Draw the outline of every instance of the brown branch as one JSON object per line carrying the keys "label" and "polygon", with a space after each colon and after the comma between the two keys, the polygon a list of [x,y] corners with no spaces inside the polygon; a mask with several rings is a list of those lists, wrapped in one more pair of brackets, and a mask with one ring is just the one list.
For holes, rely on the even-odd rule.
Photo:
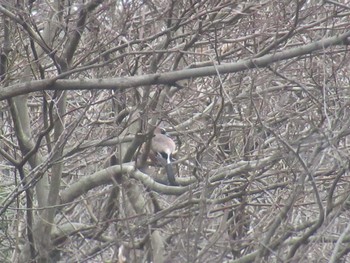
{"label": "brown branch", "polygon": [[64,53],[64,57],[67,61],[68,65],[69,65],[77,48],[84,30],[86,26],[86,20],[88,16],[88,14],[94,10],[97,6],[103,2],[103,0],[96,0],[89,3],[83,7],[80,11],[79,18],[76,26],[76,30],[74,31],[70,40],[66,48]]}
{"label": "brown branch", "polygon": [[192,69],[186,69],[164,73],[160,73],[129,77],[123,77],[106,79],[72,80],[61,79],[60,75],[55,78],[47,80],[32,81],[13,85],[2,89],[0,96],[0,101],[15,96],[26,94],[37,91],[48,90],[82,90],[105,89],[126,89],[149,85],[166,84],[170,85],[180,80],[210,76],[221,74],[225,74],[243,71],[250,69],[266,67],[275,62],[305,55],[319,50],[323,50],[333,45],[338,45],[343,43],[350,35],[350,30],[342,34],[327,38],[302,46],[252,59],[247,59],[232,63],[227,63],[215,66],[210,66]]}

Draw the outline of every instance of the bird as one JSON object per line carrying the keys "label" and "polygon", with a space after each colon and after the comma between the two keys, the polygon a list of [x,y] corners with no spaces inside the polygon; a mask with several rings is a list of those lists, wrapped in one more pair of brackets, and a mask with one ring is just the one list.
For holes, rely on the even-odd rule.
{"label": "bird", "polygon": [[154,129],[154,133],[151,141],[150,154],[150,159],[155,163],[164,167],[166,171],[169,185],[176,186],[178,185],[175,179],[175,175],[172,166],[172,156],[176,150],[176,145],[174,141],[169,137],[164,129],[158,126]]}

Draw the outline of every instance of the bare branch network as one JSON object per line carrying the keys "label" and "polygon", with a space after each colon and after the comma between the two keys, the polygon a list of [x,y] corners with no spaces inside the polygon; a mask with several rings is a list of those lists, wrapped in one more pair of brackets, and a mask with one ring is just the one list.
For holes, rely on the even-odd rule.
{"label": "bare branch network", "polygon": [[[350,30],[340,35],[327,38],[305,45],[280,52],[263,56],[258,58],[252,58],[232,63],[225,63],[217,65],[194,68],[184,69],[171,72],[161,73],[130,77],[122,77],[107,79],[85,79],[69,80],[60,78],[72,74],[68,71],[52,79],[44,80],[32,81],[25,83],[21,83],[10,86],[3,89],[0,95],[0,100],[8,99],[14,96],[22,95],[37,91],[60,90],[82,90],[105,89],[123,89],[132,88],[149,85],[172,85],[178,81],[214,75],[240,72],[245,70],[270,66],[272,63],[306,55],[319,50],[323,50],[333,45],[339,45],[348,43],[348,39],[350,36]],[[81,71],[77,69],[73,73]]]}
{"label": "bare branch network", "polygon": [[0,234],[0,262],[156,262],[199,262],[347,262],[350,249],[349,199],[350,177],[350,106],[350,70],[348,46],[350,42],[350,7],[348,1],[306,1],[150,0],[146,1],[82,0],[71,1],[51,0],[10,1],[4,0],[0,3]]}

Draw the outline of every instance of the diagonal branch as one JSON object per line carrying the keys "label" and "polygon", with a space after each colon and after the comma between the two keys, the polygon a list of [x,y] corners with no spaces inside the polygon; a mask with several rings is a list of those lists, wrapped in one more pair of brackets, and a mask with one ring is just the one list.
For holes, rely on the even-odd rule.
{"label": "diagonal branch", "polygon": [[14,96],[26,94],[37,91],[48,90],[81,90],[104,89],[125,89],[138,87],[142,86],[164,84],[173,84],[178,81],[186,79],[196,78],[221,74],[225,74],[238,72],[256,68],[262,68],[270,65],[275,62],[281,61],[309,54],[316,51],[325,49],[331,46],[344,44],[350,36],[350,30],[342,34],[327,38],[302,46],[283,51],[270,54],[257,58],[244,59],[234,63],[224,63],[220,65],[186,69],[164,73],[160,73],[137,76],[104,79],[74,80],[59,79],[67,76],[68,72],[62,74],[52,79],[26,82],[13,85],[2,89],[0,96],[0,100],[8,99]]}

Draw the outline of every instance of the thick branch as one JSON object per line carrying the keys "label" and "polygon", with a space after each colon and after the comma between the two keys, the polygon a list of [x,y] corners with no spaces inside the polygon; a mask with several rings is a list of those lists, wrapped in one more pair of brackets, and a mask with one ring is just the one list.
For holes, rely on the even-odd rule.
{"label": "thick branch", "polygon": [[234,63],[228,63],[219,65],[187,69],[164,73],[159,73],[139,76],[104,79],[74,80],[59,79],[59,76],[51,80],[46,80],[34,81],[13,85],[2,89],[0,96],[0,100],[8,99],[14,96],[31,93],[32,92],[46,90],[81,90],[104,89],[124,89],[149,85],[166,84],[170,85],[181,80],[222,74],[233,73],[255,68],[265,67],[275,62],[309,54],[318,50],[326,49],[331,46],[344,43],[350,35],[350,31],[343,34],[323,39],[300,47],[292,48],[288,50],[263,56],[259,58],[242,60]]}
{"label": "thick branch", "polygon": [[179,195],[187,191],[190,187],[177,187],[169,186],[159,183],[155,181],[149,176],[135,169],[133,163],[127,163],[125,164],[112,166],[105,169],[99,171],[93,174],[85,176],[78,181],[74,183],[66,189],[61,192],[60,196],[61,198],[60,203],[64,204],[72,201],[83,194],[87,193],[90,190],[101,185],[114,183],[113,176],[116,174],[129,174],[133,178],[142,181],[144,185],[155,191],[159,193]]}

